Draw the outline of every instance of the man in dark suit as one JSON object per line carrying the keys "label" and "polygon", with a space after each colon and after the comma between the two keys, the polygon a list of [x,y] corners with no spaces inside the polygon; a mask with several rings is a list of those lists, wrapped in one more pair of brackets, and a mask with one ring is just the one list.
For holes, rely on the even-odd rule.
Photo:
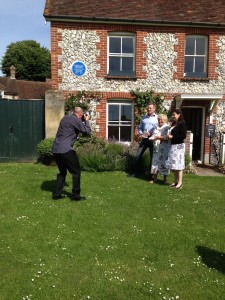
{"label": "man in dark suit", "polygon": [[91,131],[90,125],[89,121],[90,117],[89,115],[84,115],[82,107],[76,107],[72,115],[66,115],[61,119],[57,133],[53,145],[52,151],[57,164],[59,170],[59,174],[57,176],[56,186],[52,196],[52,199],[56,200],[64,198],[62,194],[64,188],[67,170],[72,174],[72,200],[77,201],[81,200],[85,200],[86,198],[80,195],[80,183],[81,171],[79,161],[76,153],[73,148],[74,144],[77,140],[79,133],[83,135],[89,135]]}

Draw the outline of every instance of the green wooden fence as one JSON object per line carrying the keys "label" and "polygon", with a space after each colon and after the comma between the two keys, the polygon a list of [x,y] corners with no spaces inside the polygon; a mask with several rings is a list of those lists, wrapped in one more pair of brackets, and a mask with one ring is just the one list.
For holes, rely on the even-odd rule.
{"label": "green wooden fence", "polygon": [[5,161],[32,161],[37,160],[38,154],[36,147],[38,142],[44,139],[45,133],[45,118],[44,114],[45,100],[14,100],[0,99],[0,162]]}

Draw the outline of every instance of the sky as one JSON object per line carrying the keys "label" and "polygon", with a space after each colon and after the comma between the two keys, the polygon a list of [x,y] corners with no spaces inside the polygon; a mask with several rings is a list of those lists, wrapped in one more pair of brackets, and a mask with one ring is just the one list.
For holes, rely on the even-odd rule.
{"label": "sky", "polygon": [[[0,12],[0,61],[5,53],[9,44],[20,41],[29,40],[34,40],[39,43],[42,47],[46,47],[50,50],[50,23],[45,24],[45,19],[43,15],[45,4],[45,0],[8,0],[6,1],[0,0],[1,7]],[[3,75],[0,69],[0,76]]]}

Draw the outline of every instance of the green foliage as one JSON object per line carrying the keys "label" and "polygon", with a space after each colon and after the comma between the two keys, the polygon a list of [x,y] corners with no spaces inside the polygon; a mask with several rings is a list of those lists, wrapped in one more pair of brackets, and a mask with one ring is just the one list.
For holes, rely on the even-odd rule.
{"label": "green foliage", "polygon": [[83,91],[81,92],[79,92],[75,95],[71,94],[66,100],[65,103],[65,112],[66,114],[71,113],[74,109],[74,108],[79,106],[80,107],[85,111],[87,111],[89,107],[89,103],[85,98],[85,92]]}
{"label": "green foliage", "polygon": [[185,166],[187,167],[191,165],[191,160],[192,162],[190,154],[186,153],[185,154]]}
{"label": "green foliage", "polygon": [[75,150],[76,149],[82,146],[87,143],[94,144],[96,144],[103,148],[105,147],[108,142],[104,139],[96,137],[97,136],[93,133],[89,136],[82,136],[82,134],[76,142],[74,146]]}
{"label": "green foliage", "polygon": [[13,64],[16,69],[16,78],[20,80],[45,81],[46,79],[51,77],[51,71],[50,60],[51,62],[50,51],[45,47],[41,47],[40,44],[35,41],[31,40],[24,40],[26,41],[21,41],[8,45],[6,52],[2,59],[1,64],[1,69],[4,75],[9,76],[10,74],[10,68]]}
{"label": "green foliage", "polygon": [[[127,163],[127,147],[117,143],[113,142],[108,142],[104,139],[98,138],[94,135],[89,136],[91,137],[85,137],[81,136],[75,144],[74,148],[78,154],[81,167],[82,170],[94,172],[105,171],[125,170]],[[45,139],[38,143],[37,148],[39,152],[40,156],[39,161],[47,165],[53,164],[54,158],[52,153],[52,149],[53,139]]]}
{"label": "green foliage", "polygon": [[[138,143],[133,143],[129,146],[118,143],[114,141],[107,141],[101,138],[97,138],[93,133],[92,135],[87,137],[83,136],[79,137],[78,141],[75,143],[74,148],[78,154],[81,167],[83,171],[97,172],[108,171],[115,171],[117,170],[129,172],[133,172],[134,165],[135,161],[135,157],[138,145]],[[53,138],[45,139],[38,143],[37,148],[39,152],[40,156],[39,161],[46,165],[50,165],[54,163],[54,158],[52,152]],[[143,175],[147,174],[149,170],[149,153],[150,152],[146,151],[141,159],[139,167],[140,171]],[[185,173],[194,173],[194,169],[192,166],[190,154],[185,153]]]}
{"label": "green foliage", "polygon": [[75,94],[70,94],[66,100],[65,103],[65,113],[67,114],[71,113],[74,109],[76,107],[80,107],[82,108],[84,112],[89,110],[90,108],[90,102],[93,100],[99,100],[101,97],[102,96],[98,93],[90,93],[83,91],[82,91]]}
{"label": "green foliage", "polygon": [[113,168],[112,163],[105,154],[103,148],[102,148],[97,144],[86,143],[83,147],[80,147],[77,149],[77,153],[79,157],[79,161],[81,166],[81,170],[94,172],[97,171],[109,171]]}
{"label": "green foliage", "polygon": [[54,160],[52,151],[52,147],[54,139],[52,138],[48,138],[41,141],[37,144],[37,149],[40,155],[39,161],[40,161],[44,164],[48,165],[53,163]]}
{"label": "green foliage", "polygon": [[167,114],[168,112],[163,105],[163,100],[161,95],[157,94],[155,94],[153,90],[141,92],[140,89],[136,89],[138,90],[132,90],[131,93],[134,97],[135,117],[135,125],[138,126],[140,122],[142,117],[146,112],[146,108],[148,104],[149,103],[153,103],[156,105],[157,109],[156,111],[158,114],[161,113]]}
{"label": "green foliage", "polygon": [[115,143],[109,143],[102,140],[98,139],[93,141],[95,142],[89,141],[85,143],[76,148],[77,154],[78,154],[80,163],[82,170],[89,171],[106,171],[125,170],[125,162],[126,158],[125,158],[123,146]]}
{"label": "green foliage", "polygon": [[190,174],[192,173],[196,173],[195,169],[193,168],[192,161],[191,157],[189,153],[185,153],[185,166],[184,173]]}
{"label": "green foliage", "polygon": [[124,150],[124,146],[121,144],[114,142],[110,142],[108,143],[107,144],[105,150],[107,154],[114,156],[121,155],[123,154]]}

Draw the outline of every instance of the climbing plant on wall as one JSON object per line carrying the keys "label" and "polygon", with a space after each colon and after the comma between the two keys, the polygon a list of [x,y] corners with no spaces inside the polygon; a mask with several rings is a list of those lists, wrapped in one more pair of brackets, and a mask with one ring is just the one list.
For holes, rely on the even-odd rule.
{"label": "climbing plant on wall", "polygon": [[99,102],[101,98],[101,95],[98,93],[90,93],[83,91],[82,91],[75,94],[71,94],[66,98],[65,103],[65,113],[67,114],[71,113],[74,109],[76,107],[80,107],[82,108],[84,112],[91,110],[93,110],[93,103],[95,104]]}
{"label": "climbing plant on wall", "polygon": [[148,104],[149,103],[153,103],[155,104],[157,109],[156,110],[157,114],[162,113],[166,114],[167,116],[168,112],[167,110],[163,105],[163,100],[164,102],[162,95],[156,94],[155,93],[153,90],[148,90],[143,92],[138,89],[136,90],[132,90],[131,93],[134,97],[134,104],[135,122],[135,126],[138,126],[140,122],[143,115],[146,114],[146,108]]}

